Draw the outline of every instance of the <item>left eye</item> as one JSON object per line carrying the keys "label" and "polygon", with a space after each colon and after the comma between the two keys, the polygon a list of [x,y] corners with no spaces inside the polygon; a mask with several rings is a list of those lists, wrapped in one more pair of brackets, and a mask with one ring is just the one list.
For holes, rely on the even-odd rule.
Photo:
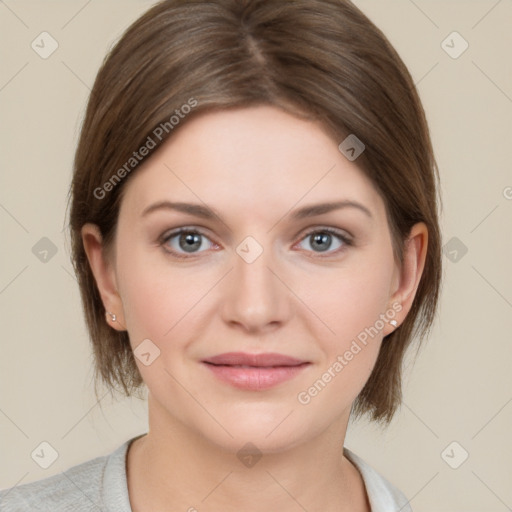
{"label": "left eye", "polygon": [[331,250],[333,243],[333,239],[338,239],[338,245],[336,248],[336,242],[334,249],[329,252],[337,252],[343,248],[343,246],[350,245],[351,241],[345,236],[335,231],[326,228],[310,232],[303,238],[303,241],[311,240],[310,247],[312,247],[313,252],[325,252]]}

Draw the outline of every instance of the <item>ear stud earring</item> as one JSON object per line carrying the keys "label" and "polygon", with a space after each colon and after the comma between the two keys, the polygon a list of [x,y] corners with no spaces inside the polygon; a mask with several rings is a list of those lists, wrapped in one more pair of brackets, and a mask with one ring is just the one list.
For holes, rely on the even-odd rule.
{"label": "ear stud earring", "polygon": [[397,321],[393,319],[394,320],[390,320],[389,322],[392,326],[396,328],[398,324],[398,322]]}
{"label": "ear stud earring", "polygon": [[110,316],[113,323],[114,322],[116,321],[116,315],[107,311],[106,310],[106,315]]}

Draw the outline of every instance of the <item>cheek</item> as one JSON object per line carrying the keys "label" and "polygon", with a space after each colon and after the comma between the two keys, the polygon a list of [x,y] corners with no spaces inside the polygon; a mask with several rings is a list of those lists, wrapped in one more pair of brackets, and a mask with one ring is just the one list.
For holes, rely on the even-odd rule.
{"label": "cheek", "polygon": [[[122,299],[125,316],[126,327],[129,333],[132,346],[136,347],[143,339],[150,339],[162,349],[169,346],[169,341],[173,339],[173,347],[177,342],[177,335],[189,326],[196,313],[196,307],[211,286],[209,277],[204,273],[179,268],[176,264],[171,265],[161,256],[138,249],[132,243],[132,251],[125,250],[118,259],[119,291]],[[126,243],[126,247],[131,245]]]}
{"label": "cheek", "polygon": [[[318,276],[304,284],[305,303],[320,317],[321,321],[315,318],[311,321],[325,357],[317,376],[319,380],[310,384],[316,388],[311,391],[323,395],[316,402],[327,406],[330,401],[347,406],[354,400],[364,386],[374,367],[382,342],[383,330],[388,307],[390,285],[393,273],[393,265],[392,252],[380,252],[380,257],[358,258],[353,265],[348,265],[333,275]],[[326,391],[320,393],[325,384]]]}
{"label": "cheek", "polygon": [[388,306],[390,285],[392,277],[392,264],[381,260],[380,264],[371,264],[361,261],[356,265],[349,265],[345,268],[322,276],[317,274],[306,281],[302,280],[301,292],[304,304],[317,315],[317,333],[332,346],[341,349],[360,333],[376,324],[382,330],[381,322],[378,322],[380,315],[385,312]]}
{"label": "cheek", "polygon": [[[195,282],[196,278],[174,269],[165,268],[150,264],[133,254],[119,265],[121,281],[123,285],[121,292],[127,330],[132,348],[135,352],[135,360],[142,378],[150,390],[158,396],[164,396],[170,389],[179,394],[179,388],[170,376],[179,374],[181,354],[185,348],[190,331],[196,329],[192,324],[196,310],[195,306],[208,289],[203,283]],[[140,345],[147,352],[159,355],[147,365],[139,358],[137,348],[143,341],[149,339],[155,345]]]}
{"label": "cheek", "polygon": [[332,289],[328,296],[310,297],[311,308],[324,312],[323,320],[330,328],[315,320],[316,339],[323,352],[323,356],[316,373],[301,389],[297,397],[298,402],[311,414],[316,410],[320,416],[327,414],[326,421],[331,422],[341,412],[348,410],[365,385],[375,365],[382,342],[382,329],[384,325],[380,317],[386,310],[386,294],[379,294],[374,280],[363,286],[364,279],[352,278],[350,282],[346,281],[336,289]]}

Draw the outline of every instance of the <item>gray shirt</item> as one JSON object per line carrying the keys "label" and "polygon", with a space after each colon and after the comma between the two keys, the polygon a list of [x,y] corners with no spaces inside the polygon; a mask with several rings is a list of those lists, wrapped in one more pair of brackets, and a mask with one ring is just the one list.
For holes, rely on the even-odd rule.
{"label": "gray shirt", "polygon": [[[126,454],[130,443],[145,433],[127,441],[110,454],[98,457],[74,466],[63,472],[37,481],[0,490],[0,512],[131,512],[126,475]],[[413,512],[404,495],[369,465],[351,451],[344,447],[344,454],[357,468],[362,475],[370,503],[372,512]]]}

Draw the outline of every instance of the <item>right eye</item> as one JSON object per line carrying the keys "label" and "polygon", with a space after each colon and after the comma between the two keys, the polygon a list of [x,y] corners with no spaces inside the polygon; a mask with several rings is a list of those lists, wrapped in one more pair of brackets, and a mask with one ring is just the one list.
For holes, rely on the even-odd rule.
{"label": "right eye", "polygon": [[201,252],[201,248],[207,247],[208,243],[204,241],[206,240],[210,241],[210,244],[215,245],[205,234],[195,228],[180,228],[164,235],[161,239],[161,245],[165,251],[179,258],[188,258],[187,254],[192,256]]}

